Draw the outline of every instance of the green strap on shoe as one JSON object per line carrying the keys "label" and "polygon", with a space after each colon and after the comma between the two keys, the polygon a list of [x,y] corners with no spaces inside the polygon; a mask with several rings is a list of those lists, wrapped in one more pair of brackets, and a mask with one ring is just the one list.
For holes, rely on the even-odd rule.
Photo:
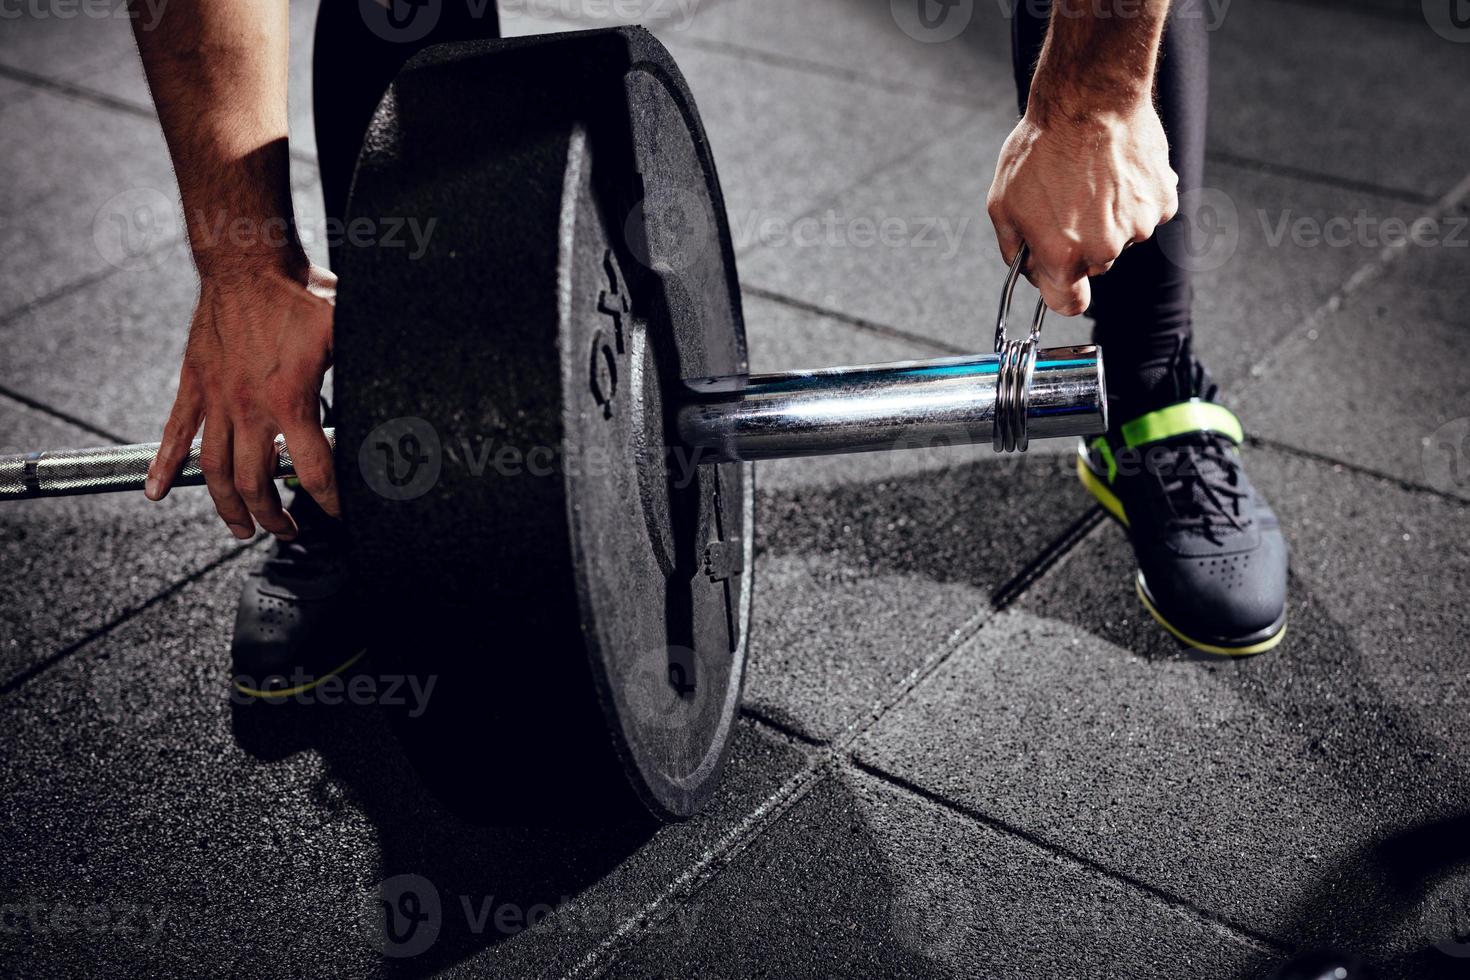
{"label": "green strap on shoe", "polygon": [[[1120,430],[1126,447],[1135,448],[1193,432],[1207,431],[1219,433],[1239,445],[1244,439],[1241,424],[1234,414],[1224,407],[1215,403],[1192,399],[1145,414],[1123,425]],[[1099,435],[1091,444],[1091,448],[1106,464],[1109,484],[1115,480],[1117,472],[1116,460],[1105,437]]]}
{"label": "green strap on shoe", "polygon": [[1244,440],[1241,424],[1234,414],[1219,404],[1192,399],[1145,414],[1121,426],[1121,434],[1127,447],[1134,448],[1192,432],[1209,431],[1221,434],[1238,444]]}

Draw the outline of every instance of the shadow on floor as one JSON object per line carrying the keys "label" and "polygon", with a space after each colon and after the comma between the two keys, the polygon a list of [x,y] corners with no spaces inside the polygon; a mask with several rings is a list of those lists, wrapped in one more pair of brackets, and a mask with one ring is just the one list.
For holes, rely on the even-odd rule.
{"label": "shadow on floor", "polygon": [[383,974],[398,977],[428,976],[511,938],[611,871],[653,835],[654,821],[599,828],[479,827],[447,811],[425,788],[395,737],[388,709],[380,706],[234,705],[233,726],[236,742],[253,757],[271,762],[308,749],[319,752],[330,773],[316,788],[317,802],[328,811],[348,806],[360,811],[377,827],[381,887],[362,897],[361,926],[364,942],[383,950]]}

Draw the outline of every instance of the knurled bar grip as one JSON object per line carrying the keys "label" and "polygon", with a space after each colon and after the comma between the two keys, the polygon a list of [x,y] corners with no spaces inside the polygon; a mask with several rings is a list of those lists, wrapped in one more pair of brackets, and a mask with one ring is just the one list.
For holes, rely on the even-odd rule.
{"label": "knurled bar grip", "polygon": [[[143,490],[149,468],[160,447],[157,443],[70,450],[46,451],[0,456],[0,501],[138,490]],[[205,483],[199,460],[201,443],[196,440],[191,446],[187,460],[173,486],[199,486]],[[279,478],[294,476],[294,467],[283,437],[278,435],[275,442],[277,457],[274,477]],[[324,434],[335,447],[335,430],[327,429]]]}

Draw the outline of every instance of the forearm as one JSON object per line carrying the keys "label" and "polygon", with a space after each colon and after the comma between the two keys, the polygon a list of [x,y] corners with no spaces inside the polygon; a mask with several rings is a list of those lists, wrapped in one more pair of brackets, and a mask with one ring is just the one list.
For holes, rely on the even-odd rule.
{"label": "forearm", "polygon": [[1142,105],[1151,104],[1156,61],[1171,0],[1054,0],[1047,34],[1034,77],[1027,113],[1042,125],[1054,119],[1078,122],[1098,112],[1134,112]]}
{"label": "forearm", "polygon": [[297,274],[307,264],[295,232],[290,193],[287,109],[288,51],[288,0],[192,0],[166,6],[150,29],[141,17],[133,20],[137,42],[178,179],[190,243],[202,275],[224,266],[236,269],[265,265]]}

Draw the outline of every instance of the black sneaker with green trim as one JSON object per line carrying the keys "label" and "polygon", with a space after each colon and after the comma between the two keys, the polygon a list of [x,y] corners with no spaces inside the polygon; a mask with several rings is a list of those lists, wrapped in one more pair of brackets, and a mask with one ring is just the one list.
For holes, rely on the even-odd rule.
{"label": "black sneaker with green trim", "polygon": [[1077,468],[1082,483],[1127,530],[1138,564],[1136,590],[1145,607],[1166,630],[1190,646],[1214,654],[1238,656],[1263,653],[1275,647],[1285,635],[1288,550],[1278,519],[1245,475],[1238,450],[1244,434],[1235,415],[1214,401],[1216,390],[1197,363],[1188,358],[1175,393],[1185,398],[1130,418],[1125,410],[1121,421],[1105,435],[1079,445]]}
{"label": "black sneaker with green trim", "polygon": [[345,538],[339,523],[326,514],[305,492],[297,490],[289,509],[299,528],[294,541],[273,543],[271,555],[247,579],[240,598],[232,644],[232,682],[239,695],[270,700],[295,698],[351,668],[364,654],[363,634],[344,560]]}

